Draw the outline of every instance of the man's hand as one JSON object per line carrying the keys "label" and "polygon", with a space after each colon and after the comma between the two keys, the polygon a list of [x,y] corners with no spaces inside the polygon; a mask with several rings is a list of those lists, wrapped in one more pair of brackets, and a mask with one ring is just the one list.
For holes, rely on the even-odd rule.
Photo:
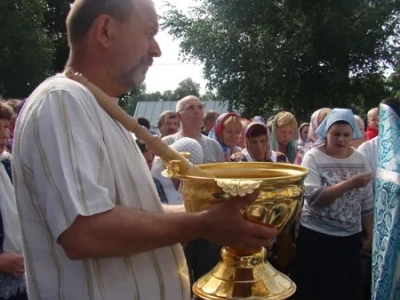
{"label": "man's hand", "polygon": [[223,201],[219,203],[212,205],[207,211],[203,212],[204,229],[203,234],[204,238],[219,245],[227,246],[238,249],[258,248],[269,244],[271,238],[275,237],[278,233],[276,229],[267,227],[268,226],[253,223],[244,219],[240,211],[241,208],[253,202],[258,197],[258,192],[253,193],[253,194],[242,197],[236,197],[232,199]]}
{"label": "man's hand", "polygon": [[25,271],[24,266],[24,260],[22,255],[18,255],[10,252],[5,252],[0,255],[0,270],[5,273],[7,273],[15,277],[19,277],[23,276]]}

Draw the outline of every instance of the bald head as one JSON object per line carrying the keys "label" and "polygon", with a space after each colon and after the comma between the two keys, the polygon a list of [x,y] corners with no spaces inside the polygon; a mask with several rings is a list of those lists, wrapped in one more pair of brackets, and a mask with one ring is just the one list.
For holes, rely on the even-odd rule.
{"label": "bald head", "polygon": [[178,112],[182,111],[185,107],[186,103],[191,102],[201,102],[200,99],[195,96],[191,95],[187,96],[178,101],[176,105],[176,112]]}

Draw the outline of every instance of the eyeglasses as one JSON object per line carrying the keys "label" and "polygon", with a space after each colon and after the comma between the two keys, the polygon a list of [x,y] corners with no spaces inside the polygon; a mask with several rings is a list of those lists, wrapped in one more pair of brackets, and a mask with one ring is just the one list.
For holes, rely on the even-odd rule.
{"label": "eyeglasses", "polygon": [[196,104],[189,104],[191,105],[187,105],[182,109],[180,111],[184,110],[189,111],[194,111],[196,107],[199,110],[203,110],[205,107],[205,105],[203,104],[194,105]]}

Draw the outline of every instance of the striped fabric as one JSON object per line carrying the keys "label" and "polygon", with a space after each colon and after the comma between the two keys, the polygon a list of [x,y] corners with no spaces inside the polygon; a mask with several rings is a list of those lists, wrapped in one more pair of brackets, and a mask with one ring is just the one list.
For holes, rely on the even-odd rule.
{"label": "striped fabric", "polygon": [[162,207],[146,163],[130,134],[104,112],[87,89],[61,75],[57,75],[49,79],[36,89],[27,102],[18,120],[15,133],[13,170],[15,187],[23,235],[25,261],[27,270],[27,281],[30,300],[50,300],[145,299],[163,299],[168,300],[189,299],[189,284],[186,264],[181,246],[177,245],[126,257],[119,257],[104,259],[69,260],[62,248],[56,241],[60,234],[69,227],[78,215],[91,215],[107,211],[118,205],[140,209],[152,212],[162,212]]}

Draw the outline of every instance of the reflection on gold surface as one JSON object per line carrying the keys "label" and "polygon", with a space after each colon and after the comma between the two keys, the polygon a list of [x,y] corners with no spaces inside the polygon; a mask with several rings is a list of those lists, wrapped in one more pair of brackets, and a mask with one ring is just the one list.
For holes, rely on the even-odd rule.
{"label": "reflection on gold surface", "polygon": [[[291,225],[300,211],[303,201],[304,187],[303,182],[308,172],[305,168],[290,164],[270,163],[220,163],[197,166],[210,175],[209,177],[188,176],[179,173],[179,162],[172,161],[166,164],[167,170],[163,172],[164,176],[179,178],[183,183],[182,192],[186,210],[190,212],[198,212],[206,209],[214,203],[221,201],[228,201],[232,196],[250,194],[256,189],[260,191],[258,198],[251,204],[242,209],[243,217],[250,221],[274,227],[281,231]],[[296,290],[295,284],[286,276],[277,271],[268,263],[264,263],[265,249],[254,249],[244,252],[225,247],[221,251],[221,260],[215,268],[196,282],[193,287],[193,292],[199,297],[207,300],[238,299],[260,300],[265,299],[285,299],[291,296]]]}

